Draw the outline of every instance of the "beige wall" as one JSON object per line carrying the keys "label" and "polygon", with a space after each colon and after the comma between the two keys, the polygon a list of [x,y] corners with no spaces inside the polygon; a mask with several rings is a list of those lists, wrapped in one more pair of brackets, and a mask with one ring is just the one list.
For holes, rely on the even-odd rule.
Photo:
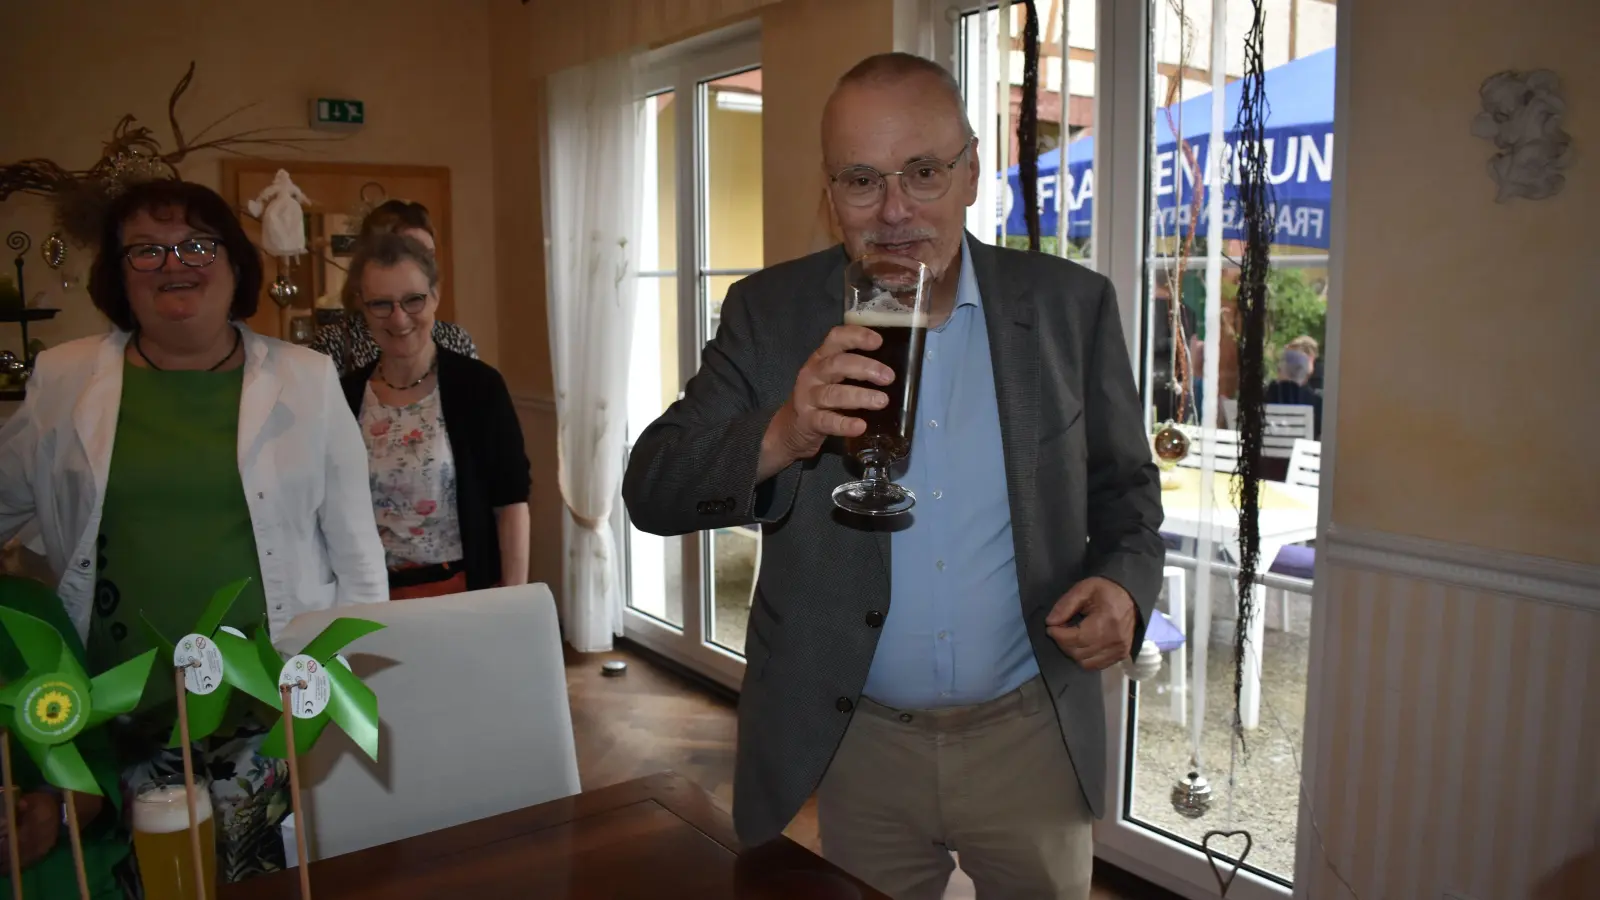
{"label": "beige wall", "polygon": [[[821,106],[834,79],[863,55],[892,48],[892,0],[598,0],[580,4],[540,0],[525,5],[507,0],[489,0],[492,83],[496,244],[504,375],[519,398],[535,482],[533,505],[535,544],[531,565],[533,577],[557,587],[562,584],[559,540],[562,504],[556,484],[555,421],[549,403],[552,393],[546,317],[539,155],[543,117],[543,76],[562,68],[632,48],[663,45],[755,15],[761,15],[764,109],[761,117],[762,255],[770,264],[826,245],[826,228],[817,224],[821,182],[817,127]],[[853,27],[838,27],[847,15]]]}
{"label": "beige wall", "polygon": [[[1531,554],[1584,565],[1545,567],[1547,576],[1581,585],[1600,563],[1599,419],[1594,415],[1594,343],[1600,324],[1592,278],[1592,199],[1600,194],[1600,170],[1584,149],[1600,140],[1600,59],[1591,44],[1600,27],[1596,6],[1564,0],[1391,0],[1341,5],[1349,84],[1347,171],[1334,494],[1335,558],[1318,565],[1325,613],[1322,677],[1313,687],[1317,720],[1315,810],[1328,855],[1364,898],[1437,898],[1447,889],[1475,899],[1580,897],[1548,880],[1587,853],[1590,892],[1600,871],[1600,787],[1591,770],[1600,750],[1600,613],[1519,594],[1530,582],[1496,574]],[[1505,68],[1554,68],[1566,84],[1569,130],[1580,154],[1564,192],[1554,200],[1497,205],[1484,167],[1492,146],[1467,134],[1481,79]],[[1337,534],[1342,528],[1448,541],[1466,566],[1425,563],[1414,572],[1408,546],[1337,564]],[[1310,897],[1349,896],[1319,862],[1302,874]],[[1474,564],[1485,567],[1500,589],[1453,587]]]}
{"label": "beige wall", "polygon": [[[307,124],[308,100],[321,95],[365,100],[368,125],[347,140],[315,146],[304,153],[271,150],[267,154],[355,162],[445,165],[451,167],[457,316],[490,362],[499,358],[488,58],[488,0],[347,0],[337,3],[285,0],[267,4],[207,3],[194,0],[129,3],[64,2],[0,4],[0,34],[5,35],[7,86],[0,97],[0,161],[43,156],[73,169],[91,165],[122,114],[132,113],[172,150],[166,100],[192,58],[198,64],[194,82],[180,105],[180,122],[191,134],[225,113],[250,102],[259,104],[228,124],[240,128]],[[38,330],[49,344],[105,329],[82,289],[72,296],[64,314]],[[0,207],[0,228],[25,228],[38,243],[48,231],[50,218],[42,200],[15,197]],[[215,187],[221,175],[217,154],[202,154],[182,164],[183,177]],[[30,283],[37,285],[45,267],[30,257]],[[11,346],[9,334],[0,331],[0,347]],[[74,250],[79,265],[87,262],[87,252]]]}
{"label": "beige wall", "polygon": [[894,49],[894,3],[889,0],[787,0],[763,11],[762,56],[765,78],[766,106],[763,124],[767,191],[765,197],[765,246],[767,263],[783,261],[824,249],[834,243],[823,198],[824,185],[819,130],[822,108],[837,78],[863,57]]}
{"label": "beige wall", "polygon": [[[1600,470],[1593,453],[1600,444],[1600,416],[1594,415],[1595,343],[1600,327],[1592,270],[1594,197],[1600,196],[1600,167],[1583,149],[1600,143],[1600,57],[1592,44],[1600,23],[1596,5],[1562,0],[1400,0],[1352,7],[1351,94],[1334,520],[1341,523],[1589,563],[1600,563]],[[1505,68],[1554,68],[1566,84],[1569,129],[1580,155],[1562,194],[1551,200],[1498,205],[1484,167],[1493,146],[1468,134],[1482,79]]]}

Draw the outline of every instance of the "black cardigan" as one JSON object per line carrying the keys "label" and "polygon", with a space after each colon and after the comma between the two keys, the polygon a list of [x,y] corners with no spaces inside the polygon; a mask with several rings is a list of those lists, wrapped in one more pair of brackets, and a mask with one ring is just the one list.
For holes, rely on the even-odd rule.
{"label": "black cardigan", "polygon": [[[503,377],[490,365],[439,347],[437,376],[440,401],[457,476],[457,507],[468,590],[477,590],[494,586],[501,581],[501,561],[495,509],[528,501],[531,486],[530,465],[525,453],[522,430]],[[341,378],[342,386],[353,413],[359,419],[365,388],[375,370],[376,362]]]}

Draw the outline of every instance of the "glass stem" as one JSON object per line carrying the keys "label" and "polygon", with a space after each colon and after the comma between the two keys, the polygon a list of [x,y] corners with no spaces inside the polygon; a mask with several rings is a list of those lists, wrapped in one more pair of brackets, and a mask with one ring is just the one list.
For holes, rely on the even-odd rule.
{"label": "glass stem", "polygon": [[865,463],[863,466],[863,480],[876,483],[884,483],[889,481],[889,477],[888,466],[877,463]]}

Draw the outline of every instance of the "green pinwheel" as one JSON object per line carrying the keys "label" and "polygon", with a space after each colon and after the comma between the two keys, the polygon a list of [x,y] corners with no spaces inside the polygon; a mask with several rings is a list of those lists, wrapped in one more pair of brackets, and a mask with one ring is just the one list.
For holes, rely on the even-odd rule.
{"label": "green pinwheel", "polygon": [[73,742],[80,733],[137,707],[155,659],[154,649],[90,679],[60,632],[41,619],[8,607],[0,607],[0,622],[18,650],[26,667],[25,675],[0,689],[0,705],[11,717],[11,731],[50,784],[62,789],[97,795],[104,794],[91,769]]}
{"label": "green pinwheel", "polygon": [[[186,674],[186,699],[191,741],[197,741],[214,733],[223,721],[235,688],[274,708],[278,706],[279,698],[271,672],[265,668],[255,646],[239,633],[220,624],[251,579],[247,578],[227,584],[215,593],[190,633],[179,639],[183,646],[179,647],[162,635],[146,618],[143,625],[159,652],[158,658],[179,666],[180,651],[184,661],[197,663]],[[179,744],[179,725],[175,721],[169,747]]]}
{"label": "green pinwheel", "polygon": [[[334,620],[299,653],[285,662],[273,647],[263,628],[257,631],[256,642],[263,665],[279,671],[278,685],[296,685],[291,697],[296,754],[304,754],[314,745],[330,721],[338,724],[365,753],[376,761],[378,754],[378,707],[376,694],[355,676],[338,652],[353,641],[383,628],[381,624],[362,619],[340,618]],[[280,718],[262,744],[260,752],[267,757],[287,758],[284,724]],[[275,701],[280,702],[281,694],[275,693]]]}

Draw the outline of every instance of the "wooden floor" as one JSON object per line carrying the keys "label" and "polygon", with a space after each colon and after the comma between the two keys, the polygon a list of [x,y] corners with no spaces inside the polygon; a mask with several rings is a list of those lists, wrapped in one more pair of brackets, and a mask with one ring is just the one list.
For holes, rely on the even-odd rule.
{"label": "wooden floor", "polygon": [[[668,769],[677,771],[702,785],[726,808],[731,809],[736,717],[734,699],[630,650],[586,655],[567,650],[566,668],[582,787],[588,790]],[[1177,900],[1176,896],[1097,861],[1093,900]],[[814,803],[808,803],[785,833],[814,851],[819,851]],[[957,871],[945,900],[972,900],[971,882]],[[605,678],[600,664],[609,658],[628,662],[627,675]]]}

